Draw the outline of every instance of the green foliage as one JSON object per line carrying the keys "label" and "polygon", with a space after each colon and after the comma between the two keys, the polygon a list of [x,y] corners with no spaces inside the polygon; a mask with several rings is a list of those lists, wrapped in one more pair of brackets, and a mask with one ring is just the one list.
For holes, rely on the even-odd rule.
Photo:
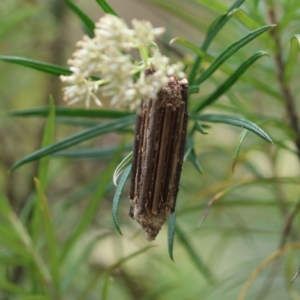
{"label": "green foliage", "polygon": [[[88,36],[92,37],[95,25],[88,13],[93,4],[98,10],[96,14],[105,12],[123,17],[122,8],[110,6],[110,1],[97,0],[92,3],[68,0],[60,1],[53,0],[51,9],[27,1],[4,1],[3,17],[0,21],[0,47],[10,55],[1,55],[1,86],[0,91],[5,118],[0,122],[1,154],[0,233],[0,298],[29,300],[84,299],[141,299],[267,299],[300,299],[300,292],[296,282],[289,284],[300,265],[296,255],[299,248],[298,236],[300,132],[296,100],[300,90],[297,84],[299,75],[299,0],[266,1],[148,0],[149,9],[154,6],[190,26],[194,30],[174,39],[166,46],[176,29],[166,17],[167,33],[163,40],[158,42],[159,49],[177,55],[184,64],[189,84],[189,128],[179,195],[175,213],[168,220],[168,232],[162,231],[156,243],[158,248],[146,246],[138,227],[126,216],[130,203],[127,198],[129,177],[131,169],[134,113],[122,110],[70,108],[60,104],[60,93],[50,76],[71,75],[69,68],[61,66],[64,56],[58,49],[67,49],[67,38],[55,39],[67,23],[62,18],[63,9],[72,12]],[[32,71],[19,75],[18,71],[27,69],[40,71],[34,80]],[[42,36],[41,40],[31,34],[39,27]],[[49,90],[52,95],[48,107],[41,101],[48,98]],[[22,50],[25,44],[31,45],[27,52]],[[144,16],[135,15],[136,19],[148,19]],[[51,38],[55,43],[49,48]],[[45,49],[53,49],[45,54]]]}

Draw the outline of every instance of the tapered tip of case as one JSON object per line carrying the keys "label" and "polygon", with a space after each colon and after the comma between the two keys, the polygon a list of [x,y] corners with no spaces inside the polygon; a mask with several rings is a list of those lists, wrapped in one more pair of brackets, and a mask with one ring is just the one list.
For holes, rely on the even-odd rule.
{"label": "tapered tip of case", "polygon": [[147,214],[137,215],[133,216],[136,220],[141,226],[144,232],[144,234],[145,238],[149,241],[153,241],[156,237],[161,229],[162,226],[166,221],[170,214],[170,212],[168,211],[163,211],[156,215],[155,215],[150,212],[145,213]]}

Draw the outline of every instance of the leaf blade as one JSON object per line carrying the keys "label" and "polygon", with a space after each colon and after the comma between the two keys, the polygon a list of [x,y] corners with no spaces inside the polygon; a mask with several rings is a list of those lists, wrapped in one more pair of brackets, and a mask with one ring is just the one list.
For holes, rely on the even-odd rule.
{"label": "leaf blade", "polygon": [[270,25],[266,25],[259,28],[253,31],[252,31],[245,36],[233,43],[224,50],[216,59],[210,66],[207,70],[205,70],[199,78],[195,80],[194,84],[200,84],[213,74],[221,65],[235,53],[244,46],[257,37],[266,31],[274,27],[276,25],[272,24]]}
{"label": "leaf blade", "polygon": [[77,15],[82,22],[84,26],[85,30],[89,37],[94,37],[94,33],[95,25],[93,21],[76,5],[70,0],[64,0],[65,4]]}
{"label": "leaf blade", "polygon": [[0,60],[10,63],[16,64],[30,68],[46,73],[57,76],[64,75],[69,75],[73,73],[68,69],[68,68],[53,64],[46,63],[30,59],[14,56],[0,56]]}
{"label": "leaf blade", "polygon": [[222,123],[231,125],[244,128],[249,130],[256,134],[267,141],[272,143],[272,139],[258,126],[254,123],[250,121],[240,117],[228,115],[210,114],[200,115],[192,114],[189,118],[193,119],[210,122],[215,123]]}
{"label": "leaf blade", "polygon": [[127,179],[128,178],[131,171],[131,166],[127,166],[122,175],[121,176],[119,183],[115,192],[114,199],[113,197],[112,214],[113,220],[115,227],[122,237],[123,234],[120,228],[118,217],[119,205],[121,197],[121,195]]}
{"label": "leaf blade", "polygon": [[268,53],[264,51],[258,51],[241,65],[240,66],[226,81],[222,84],[208,97],[201,103],[200,104],[195,110],[197,112],[201,110],[215,101],[231,87],[256,60],[263,56],[269,55],[268,54]]}
{"label": "leaf blade", "polygon": [[291,79],[292,79],[292,75],[296,65],[297,59],[298,53],[299,55],[300,45],[300,34],[296,34],[291,38],[290,45],[290,49],[289,54],[287,59],[286,64],[284,75],[284,80],[286,84],[290,83]]}
{"label": "leaf blade", "polygon": [[24,164],[30,162],[59,151],[65,149],[82,142],[100,135],[126,127],[130,125],[134,124],[135,121],[134,116],[129,116],[122,119],[118,119],[104,124],[100,124],[78,133],[70,136],[50,146],[43,148],[32,153],[26,156],[22,159],[15,163],[10,169],[12,171]]}
{"label": "leaf blade", "polygon": [[104,0],[96,0],[97,4],[98,3],[105,13],[108,13],[114,15],[118,17],[118,15],[110,5]]}

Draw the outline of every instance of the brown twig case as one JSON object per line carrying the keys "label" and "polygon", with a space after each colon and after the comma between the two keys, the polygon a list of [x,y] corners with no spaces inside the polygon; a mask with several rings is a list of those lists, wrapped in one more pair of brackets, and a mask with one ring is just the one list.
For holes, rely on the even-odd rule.
{"label": "brown twig case", "polygon": [[144,231],[146,238],[150,241],[154,240],[162,226],[170,215],[174,212],[179,186],[180,177],[182,169],[186,139],[188,116],[187,105],[188,107],[188,83],[186,79],[179,81],[176,77],[170,76],[168,81],[168,85],[159,92],[156,99],[150,99],[144,102],[140,111],[137,116],[135,131],[131,181],[130,188],[130,196],[131,204],[129,215],[133,218],[140,224]]}

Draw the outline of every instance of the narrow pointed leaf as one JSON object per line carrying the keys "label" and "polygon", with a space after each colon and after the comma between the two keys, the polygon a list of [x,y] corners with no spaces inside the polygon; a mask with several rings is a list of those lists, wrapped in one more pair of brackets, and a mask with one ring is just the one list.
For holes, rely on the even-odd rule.
{"label": "narrow pointed leaf", "polygon": [[96,0],[97,4],[98,3],[105,13],[111,14],[117,16],[118,18],[118,15],[114,10],[107,2],[108,1],[102,0]]}
{"label": "narrow pointed leaf", "polygon": [[195,267],[199,270],[199,271],[206,279],[210,284],[214,283],[214,277],[211,272],[199,256],[192,246],[190,242],[184,233],[177,224],[176,229],[176,234],[182,245],[183,246],[193,262]]}
{"label": "narrow pointed leaf", "polygon": [[[75,159],[94,159],[92,158],[102,159],[107,158],[113,156],[116,151],[117,151],[119,147],[102,147],[100,148],[78,148],[67,151],[63,151],[59,152],[53,154],[53,157],[63,157]],[[132,150],[133,146],[134,145],[131,144],[124,146],[124,150]]]}
{"label": "narrow pointed leaf", "polygon": [[174,245],[175,230],[176,216],[176,211],[169,217],[168,222],[168,250],[169,256],[172,261],[174,261],[173,251]]}
{"label": "narrow pointed leaf", "polygon": [[286,62],[286,66],[284,74],[284,79],[286,83],[290,83],[290,80],[291,82],[293,72],[297,64],[297,58],[299,54],[300,46],[300,34],[297,34],[293,36],[290,43],[290,48],[289,55]]}
{"label": "narrow pointed leaf", "polygon": [[92,127],[79,133],[70,136],[50,146],[43,148],[32,153],[28,155],[22,159],[12,166],[10,170],[13,170],[17,168],[26,163],[36,160],[40,158],[54,153],[70,147],[92,138],[96,137],[103,134],[121,129],[130,125],[134,124],[135,120],[134,116],[129,116],[121,119],[118,119],[104,124],[100,124]]}
{"label": "narrow pointed leaf", "polygon": [[232,167],[232,173],[234,173],[234,171],[237,161],[242,144],[244,139],[246,135],[249,131],[246,129],[244,129],[239,136],[234,148],[233,156]]}
{"label": "narrow pointed leaf", "polygon": [[[49,146],[54,143],[55,123],[55,105],[54,100],[51,96],[50,98],[49,105],[49,115],[46,122],[41,148]],[[40,160],[39,165],[38,173],[38,177],[40,181],[43,188],[45,189],[47,181],[48,170],[49,168],[50,158],[48,157]]]}
{"label": "narrow pointed leaf", "polygon": [[195,122],[194,129],[199,132],[205,135],[209,133],[210,132],[205,131],[205,130],[202,125],[201,123],[197,122]]}
{"label": "narrow pointed leaf", "polygon": [[241,65],[225,82],[218,87],[218,89],[214,92],[199,105],[195,110],[197,112],[201,110],[215,101],[229,89],[243,74],[256,60],[263,56],[269,55],[267,54],[269,53],[262,51],[258,51],[260,52],[257,52]]}
{"label": "narrow pointed leaf", "polygon": [[[194,44],[180,37],[175,37],[177,38],[172,39],[170,43],[174,43],[177,42],[188,49],[192,51],[204,60],[204,61],[211,62],[215,61],[216,59],[215,57],[209,54]],[[257,89],[266,93],[278,99],[281,99],[281,95],[275,90],[271,87],[252,77],[248,77],[244,76],[240,80],[249,84]],[[224,63],[218,68],[222,71],[227,74],[231,74],[234,73],[235,69],[229,66]],[[197,93],[199,90],[199,85],[194,85],[189,87],[189,94]]]}
{"label": "narrow pointed leaf", "polygon": [[4,279],[0,279],[0,288],[2,292],[7,292],[14,293],[15,297],[17,295],[23,295],[29,294],[29,292],[23,288],[18,284],[18,285],[13,283],[9,281]]}
{"label": "narrow pointed leaf", "polygon": [[122,234],[121,229],[120,229],[118,217],[119,205],[121,197],[122,192],[125,185],[126,181],[129,176],[131,170],[131,166],[127,166],[120,178],[118,186],[117,186],[113,200],[112,211],[113,220],[115,227],[120,234],[121,236]]}
{"label": "narrow pointed leaf", "polygon": [[189,153],[187,157],[192,164],[199,173],[202,174],[202,169],[199,163],[195,152],[193,140],[192,140],[191,136],[188,136],[187,139],[186,148],[189,149],[188,152]]}
{"label": "narrow pointed leaf", "polygon": [[44,236],[46,241],[47,249],[50,265],[50,270],[54,283],[55,289],[58,296],[60,292],[59,264],[58,255],[58,247],[55,235],[55,230],[53,224],[52,219],[49,208],[47,198],[44,192],[40,181],[36,178],[34,178],[34,181],[37,193],[37,198],[43,226]]}
{"label": "narrow pointed leaf", "polygon": [[156,246],[147,246],[127,256],[122,258],[118,261],[110,266],[109,266],[103,270],[100,270],[96,275],[87,285],[83,290],[77,299],[78,300],[84,300],[89,299],[88,295],[89,295],[98,283],[99,280],[104,276],[109,274],[121,266],[129,260],[147,251]]}
{"label": "narrow pointed leaf", "polygon": [[251,30],[256,30],[254,29],[263,25],[258,21],[250,16],[246,11],[241,8],[236,8],[238,9],[234,9],[231,13],[239,22],[247,28]]}
{"label": "narrow pointed leaf", "polygon": [[[228,10],[226,14],[222,15],[212,22],[209,29],[207,33],[204,41],[201,47],[202,50],[206,51],[213,40],[220,30],[222,29],[229,19],[231,17],[230,12],[236,8],[237,8],[242,5],[245,0],[238,0],[234,2],[234,3]],[[193,84],[200,66],[201,61],[201,57],[197,56],[194,63],[188,80],[190,84]]]}
{"label": "narrow pointed leaf", "polygon": [[272,142],[271,138],[258,126],[254,123],[241,117],[228,115],[210,114],[200,115],[192,114],[189,118],[194,119],[215,123],[222,123],[231,125],[244,128],[250,131],[251,131],[269,142]]}
{"label": "narrow pointed leaf", "polygon": [[227,11],[227,7],[225,3],[224,5],[222,2],[214,0],[206,1],[208,0],[194,0],[198,3],[201,4],[206,7],[207,7],[212,10],[218,13],[223,13]]}
{"label": "narrow pointed leaf", "polygon": [[115,186],[117,186],[117,182],[118,178],[129,165],[131,164],[132,160],[133,152],[130,152],[121,162],[117,167],[114,172],[113,177],[113,182]]}
{"label": "narrow pointed leaf", "polygon": [[68,68],[57,65],[42,62],[25,58],[14,56],[0,56],[0,60],[11,63],[16,64],[30,68],[44,72],[50,74],[57,76],[64,75],[69,75],[73,73],[68,69]]}
{"label": "narrow pointed leaf", "polygon": [[[50,108],[48,117],[46,121],[41,148],[49,146],[54,143],[55,123],[55,105],[54,101],[52,97],[50,97],[49,106]],[[30,230],[32,238],[33,244],[37,245],[39,241],[40,227],[40,223],[43,217],[42,218],[39,202],[35,194],[34,197],[32,211],[31,210],[32,216],[30,219]],[[49,172],[50,157],[48,156],[40,159],[38,167],[38,177],[40,181],[42,188],[46,191],[47,182],[48,170]]]}
{"label": "narrow pointed leaf", "polygon": [[257,29],[249,33],[245,36],[232,44],[228,47],[221,53],[207,70],[205,70],[199,78],[195,80],[194,84],[199,84],[201,83],[209,77],[228,59],[235,53],[240,49],[258,36],[265,32],[266,31],[274,27],[276,25],[270,24],[272,25],[267,25]]}
{"label": "narrow pointed leaf", "polygon": [[[122,118],[126,116],[132,115],[135,113],[129,112],[116,110],[94,109],[88,109],[74,108],[60,107],[56,107],[56,116],[70,117],[99,118]],[[25,117],[47,117],[49,113],[49,107],[42,107],[38,108],[26,110],[14,111],[10,112],[10,116]]]}
{"label": "narrow pointed leaf", "polygon": [[98,185],[96,190],[93,194],[85,210],[72,233],[64,245],[61,257],[61,261],[64,261],[68,255],[85,231],[90,225],[93,219],[97,213],[99,207],[103,200],[104,200],[108,185],[111,181],[112,175],[117,162],[118,161],[123,150],[123,145],[119,146],[119,150],[109,162],[108,166],[102,171],[100,176]]}
{"label": "narrow pointed leaf", "polygon": [[85,30],[89,37],[94,37],[94,31],[95,25],[93,21],[76,5],[75,5],[73,1],[69,0],[64,0],[64,1],[69,8],[77,15],[82,22],[84,26]]}

